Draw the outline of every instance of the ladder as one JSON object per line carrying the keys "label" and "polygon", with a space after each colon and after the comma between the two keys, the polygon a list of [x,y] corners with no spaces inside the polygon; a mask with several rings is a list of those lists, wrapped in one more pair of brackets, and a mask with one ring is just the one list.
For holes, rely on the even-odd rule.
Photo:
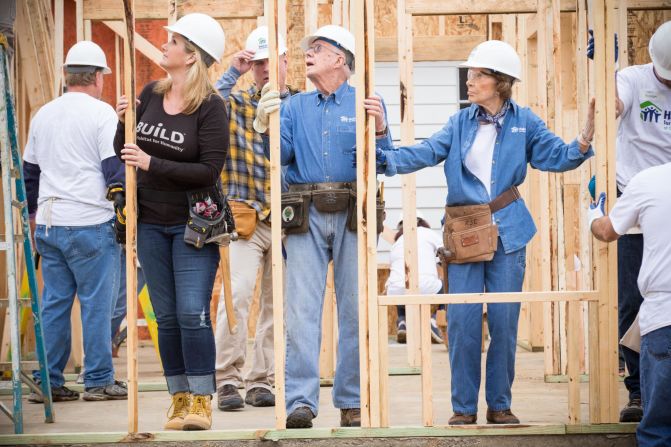
{"label": "ladder", "polygon": [[[25,184],[23,176],[21,155],[19,151],[16,127],[16,118],[10,84],[7,48],[7,41],[4,35],[0,34],[0,113],[0,165],[2,173],[2,185],[4,212],[5,241],[0,241],[0,251],[5,251],[6,257],[8,292],[9,320],[11,340],[11,363],[1,363],[4,359],[0,360],[0,371],[12,370],[13,411],[0,401],[0,410],[12,420],[15,434],[23,434],[22,381],[34,392],[42,395],[44,404],[45,422],[49,423],[54,422],[51,391],[41,319],[41,312],[38,300],[38,291],[29,222]],[[30,299],[34,324],[37,356],[41,379],[39,387],[27,373],[22,370],[19,324],[19,298],[17,280],[17,264],[15,244],[22,242],[30,292]],[[14,234],[13,208],[19,208],[21,224],[21,234]],[[35,369],[35,362],[23,362],[24,369]],[[12,177],[15,181],[16,200],[13,200],[12,185]]]}

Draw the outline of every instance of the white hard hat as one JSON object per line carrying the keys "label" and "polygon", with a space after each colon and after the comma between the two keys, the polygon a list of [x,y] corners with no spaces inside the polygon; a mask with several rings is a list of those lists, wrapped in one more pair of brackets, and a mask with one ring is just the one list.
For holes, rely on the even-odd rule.
{"label": "white hard hat", "polygon": [[[255,55],[251,60],[253,61],[267,59],[268,57],[268,26],[260,26],[250,33],[246,41],[245,49],[255,51]],[[277,45],[279,50],[280,55],[287,53],[287,49],[284,38],[280,35],[278,35],[278,41]]]}
{"label": "white hard hat", "polygon": [[171,25],[163,27],[170,32],[179,34],[190,41],[203,51],[213,58],[216,62],[220,62],[224,52],[225,44],[225,33],[221,26],[216,20],[209,16],[201,13],[192,13],[184,16]]}
{"label": "white hard hat", "polygon": [[91,71],[90,67],[98,67],[103,69],[103,74],[110,74],[112,71],[107,65],[105,53],[98,45],[90,41],[83,40],[78,42],[70,48],[67,54],[64,66],[67,71],[72,73],[85,72]]}
{"label": "white hard hat", "polygon": [[519,57],[514,48],[507,43],[497,40],[488,40],[477,45],[470,53],[467,61],[461,64],[462,67],[477,68],[484,68],[505,74],[511,76],[521,82],[521,62]]}
{"label": "white hard hat", "polygon": [[666,80],[671,80],[671,21],[667,21],[658,28],[650,39],[649,46],[649,53],[655,70],[660,77]]}
{"label": "white hard hat", "polygon": [[303,51],[307,51],[309,47],[315,40],[322,39],[327,39],[336,43],[338,47],[348,51],[354,56],[355,54],[355,39],[352,33],[348,30],[340,26],[334,25],[327,25],[320,28],[313,34],[304,37],[301,41],[301,47]]}
{"label": "white hard hat", "polygon": [[[426,220],[422,212],[418,209],[416,211],[416,218]],[[397,228],[403,221],[403,214],[402,212],[399,216],[397,223]]]}

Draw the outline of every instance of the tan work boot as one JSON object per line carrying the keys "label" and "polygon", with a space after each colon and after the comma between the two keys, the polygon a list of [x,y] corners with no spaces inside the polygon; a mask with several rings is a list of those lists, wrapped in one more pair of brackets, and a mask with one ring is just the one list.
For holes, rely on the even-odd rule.
{"label": "tan work boot", "polygon": [[495,411],[488,408],[486,416],[487,422],[490,424],[519,424],[520,422],[518,418],[512,413],[510,409],[503,410],[499,411]]}
{"label": "tan work boot", "polygon": [[167,430],[183,430],[184,420],[188,413],[190,405],[191,395],[187,392],[180,392],[172,395],[172,403],[168,411],[168,420],[164,427]]}
{"label": "tan work boot", "polygon": [[192,395],[191,404],[188,414],[184,419],[183,430],[207,430],[211,428],[212,419],[211,400],[211,396],[207,395]]}

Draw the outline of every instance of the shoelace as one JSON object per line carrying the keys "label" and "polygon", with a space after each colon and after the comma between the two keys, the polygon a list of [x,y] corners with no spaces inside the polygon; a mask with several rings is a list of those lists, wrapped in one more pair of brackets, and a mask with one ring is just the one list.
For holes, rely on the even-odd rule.
{"label": "shoelace", "polygon": [[177,417],[180,413],[184,413],[186,408],[188,407],[187,398],[186,396],[182,395],[173,400],[168,410],[167,415],[168,418],[172,418]]}

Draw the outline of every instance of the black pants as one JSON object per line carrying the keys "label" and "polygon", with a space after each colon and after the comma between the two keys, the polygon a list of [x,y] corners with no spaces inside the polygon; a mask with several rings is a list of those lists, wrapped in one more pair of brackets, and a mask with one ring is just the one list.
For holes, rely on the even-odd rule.
{"label": "black pants", "polygon": [[[624,235],[618,239],[618,329],[620,338],[624,335],[631,325],[639,311],[643,299],[640,293],[637,282],[642,260],[644,243],[642,234],[634,234],[630,235]],[[629,375],[624,380],[630,399],[641,399],[639,371],[639,354],[622,345],[621,348]]]}

